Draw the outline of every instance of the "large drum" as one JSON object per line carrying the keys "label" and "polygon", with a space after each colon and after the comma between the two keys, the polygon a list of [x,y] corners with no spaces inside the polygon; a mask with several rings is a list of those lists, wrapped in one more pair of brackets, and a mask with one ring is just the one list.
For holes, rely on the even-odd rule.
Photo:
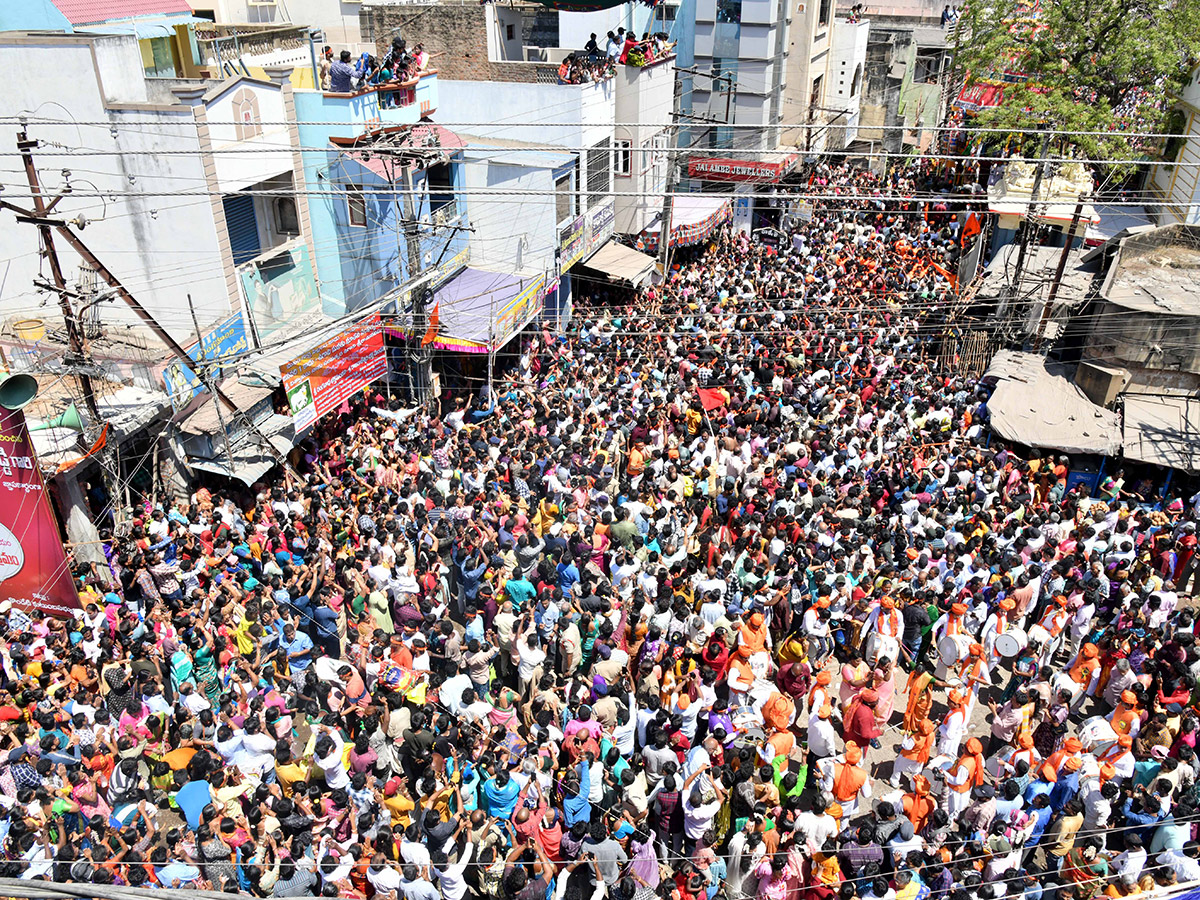
{"label": "large drum", "polygon": [[1039,624],[1033,624],[1028,631],[1028,641],[1037,643],[1041,649],[1045,649],[1053,639],[1049,632],[1045,628]]}
{"label": "large drum", "polygon": [[970,636],[961,634],[953,635],[945,634],[937,641],[937,649],[940,659],[944,665],[948,666],[956,664],[968,656],[972,641]]}
{"label": "large drum", "polygon": [[997,636],[994,643],[997,653],[1004,658],[1017,658],[1028,644],[1028,637],[1023,629],[1012,627]]}

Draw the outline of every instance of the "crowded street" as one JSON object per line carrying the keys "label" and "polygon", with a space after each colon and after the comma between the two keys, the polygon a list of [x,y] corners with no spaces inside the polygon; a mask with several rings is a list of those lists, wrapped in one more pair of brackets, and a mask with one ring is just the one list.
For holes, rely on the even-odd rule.
{"label": "crowded street", "polygon": [[676,252],[667,279],[578,301],[565,332],[532,325],[492,381],[461,383],[423,407],[377,382],[318,420],[288,467],[276,466],[252,487],[208,477],[183,500],[144,494],[128,526],[100,532],[106,563],[73,561],[83,612],[63,619],[5,604],[0,739],[2,874],[8,878],[286,897],[532,900],[998,900],[1116,900],[1200,880],[1197,772],[1196,497],[1178,485],[1144,496],[1111,475],[1094,491],[1068,483],[1068,456],[1009,444],[990,432],[980,377],[962,369],[943,343],[958,295],[949,271],[971,243],[955,214],[913,198],[938,190],[937,173],[896,165],[882,178],[859,166],[818,164],[791,191],[811,200],[812,215],[783,218],[775,241],[722,226],[705,243]]}

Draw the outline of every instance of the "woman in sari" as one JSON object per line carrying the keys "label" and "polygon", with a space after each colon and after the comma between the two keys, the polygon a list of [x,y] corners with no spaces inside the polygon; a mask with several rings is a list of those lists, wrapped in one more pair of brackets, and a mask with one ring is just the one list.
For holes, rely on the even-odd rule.
{"label": "woman in sari", "polygon": [[842,679],[839,689],[839,696],[843,707],[862,689],[870,686],[871,680],[871,670],[857,650],[852,650],[848,661],[843,666],[841,671]]}
{"label": "woman in sari", "polygon": [[894,668],[892,660],[884,658],[872,674],[873,686],[878,695],[878,701],[876,707],[876,720],[880,727],[886,728],[894,710],[895,693]]}

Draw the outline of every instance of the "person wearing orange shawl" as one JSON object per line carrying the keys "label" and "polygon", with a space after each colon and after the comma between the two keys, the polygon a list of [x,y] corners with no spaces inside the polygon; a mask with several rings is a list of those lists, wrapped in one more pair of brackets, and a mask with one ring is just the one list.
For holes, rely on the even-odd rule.
{"label": "person wearing orange shawl", "polygon": [[843,760],[826,766],[822,774],[821,786],[823,790],[830,792],[842,808],[844,819],[851,819],[856,814],[860,798],[865,800],[871,798],[871,782],[867,771],[858,764],[862,761],[862,752],[858,745],[853,742],[847,742]]}
{"label": "person wearing orange shawl", "polygon": [[1075,712],[1093,691],[1100,673],[1099,648],[1091,642],[1084,644],[1064,674],[1059,674],[1053,682],[1055,689],[1068,691],[1072,697],[1071,708]]}
{"label": "person wearing orange shawl", "polygon": [[1056,774],[1061,768],[1063,764],[1068,757],[1075,756],[1082,752],[1083,748],[1082,742],[1076,736],[1068,736],[1064,740],[1060,748],[1049,756],[1046,762]]}
{"label": "person wearing orange shawl", "polygon": [[918,722],[914,730],[905,736],[898,748],[898,754],[893,763],[893,771],[889,782],[894,786],[899,786],[901,777],[905,774],[918,773],[928,764],[933,748],[937,727],[930,719],[926,718]]}
{"label": "person wearing orange shawl", "polygon": [[[936,648],[940,639],[944,635],[962,635],[967,633],[964,620],[969,608],[965,603],[953,603],[947,613],[943,614],[933,625],[931,633],[931,646]],[[938,654],[935,672],[939,679],[946,679],[950,669]]]}
{"label": "person wearing orange shawl", "polygon": [[1097,758],[1097,762],[1102,766],[1107,763],[1113,767],[1113,774],[1110,779],[1119,784],[1124,780],[1133,776],[1135,769],[1135,759],[1131,751],[1133,740],[1132,736],[1126,734],[1120,736],[1114,745]]}
{"label": "person wearing orange shawl", "polygon": [[970,805],[971,790],[983,784],[985,780],[983,749],[981,742],[973,737],[966,742],[965,752],[947,772],[946,783],[949,790],[946,800],[946,811],[952,822]]}
{"label": "person wearing orange shawl", "polygon": [[1000,776],[1009,776],[1015,774],[1018,763],[1022,761],[1026,762],[1030,771],[1035,769],[1039,760],[1038,754],[1034,746],[1032,735],[1027,731],[1019,732],[1016,738],[1017,748],[1008,758],[1001,763]]}
{"label": "person wearing orange shawl", "polygon": [[917,774],[913,779],[913,791],[902,796],[902,804],[904,813],[912,824],[915,832],[919,833],[924,829],[932,812],[936,809],[937,804],[931,796],[931,784],[924,775]]}
{"label": "person wearing orange shawl", "polygon": [[1049,664],[1059,646],[1063,630],[1070,618],[1070,613],[1066,610],[1067,600],[1065,595],[1059,594],[1054,596],[1053,602],[1046,610],[1038,624],[1042,628],[1049,634],[1050,639],[1045,641],[1039,661],[1039,666],[1045,666]]}
{"label": "person wearing orange shawl", "polygon": [[948,711],[939,729],[938,736],[938,751],[941,755],[953,758],[957,758],[959,754],[959,748],[968,723],[967,714],[967,698],[959,689],[952,689],[948,695]]}
{"label": "person wearing orange shawl", "polygon": [[918,667],[910,673],[904,689],[908,696],[902,727],[905,732],[914,733],[921,721],[927,718],[932,708],[933,699],[932,686],[944,686],[931,673]]}
{"label": "person wearing orange shawl", "polygon": [[984,625],[982,635],[982,642],[984,646],[986,659],[991,666],[997,664],[1000,658],[999,652],[996,648],[996,639],[1009,630],[1011,613],[1015,608],[1015,601],[1008,596],[1000,601],[998,610],[989,616]]}
{"label": "person wearing orange shawl", "polygon": [[749,655],[767,650],[767,629],[763,613],[756,611],[749,616],[749,620],[741,625],[740,632],[740,644],[749,650]]}
{"label": "person wearing orange shawl", "polygon": [[832,675],[829,671],[823,670],[815,673],[813,686],[808,693],[808,711],[810,727],[817,716],[818,711],[826,704],[831,704],[832,696],[829,687],[832,681]]}
{"label": "person wearing orange shawl", "polygon": [[963,692],[967,699],[966,718],[971,719],[976,701],[981,688],[991,685],[991,677],[990,668],[985,657],[985,647],[979,643],[971,643],[968,655],[958,666],[958,675],[963,684]]}
{"label": "person wearing orange shawl", "polygon": [[1121,692],[1118,703],[1112,714],[1108,717],[1108,721],[1113,730],[1119,735],[1127,734],[1131,737],[1136,737],[1141,728],[1141,722],[1138,707],[1137,695],[1132,691],[1126,690]]}
{"label": "person wearing orange shawl", "polygon": [[893,598],[886,594],[881,599],[879,604],[868,616],[863,628],[863,633],[868,635],[866,643],[866,660],[876,666],[884,658],[891,659],[894,664],[898,660],[903,623]]}

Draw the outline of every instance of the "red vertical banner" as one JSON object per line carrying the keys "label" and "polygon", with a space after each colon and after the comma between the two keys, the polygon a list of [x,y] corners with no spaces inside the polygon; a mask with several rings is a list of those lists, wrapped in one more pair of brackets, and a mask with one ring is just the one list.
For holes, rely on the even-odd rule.
{"label": "red vertical banner", "polygon": [[0,408],[0,600],[10,600],[14,606],[27,610],[39,609],[50,615],[67,617],[81,608],[67,557],[50,504],[23,413]]}

